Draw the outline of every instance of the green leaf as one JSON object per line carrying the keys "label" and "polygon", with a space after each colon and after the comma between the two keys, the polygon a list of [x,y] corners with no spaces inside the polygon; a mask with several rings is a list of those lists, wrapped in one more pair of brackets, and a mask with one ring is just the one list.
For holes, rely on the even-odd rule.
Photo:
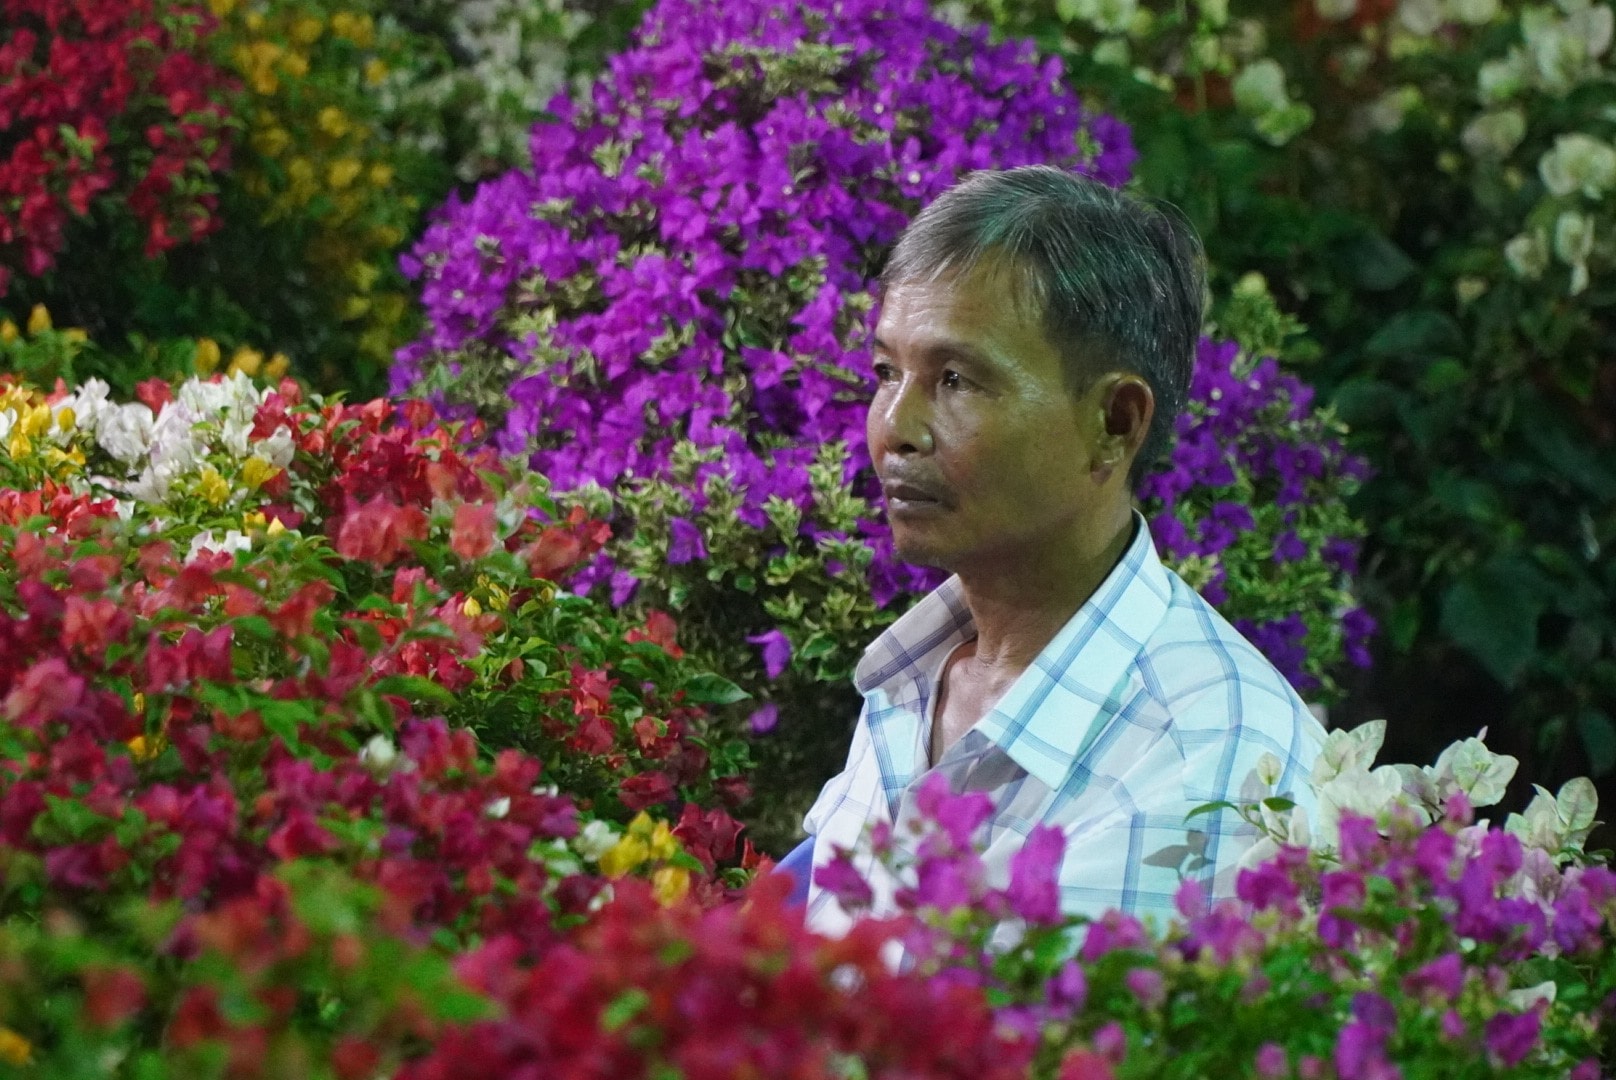
{"label": "green leaf", "polygon": [[1378,232],[1367,231],[1346,242],[1342,253],[1345,265],[1352,268],[1353,276],[1360,287],[1370,291],[1384,291],[1396,288],[1418,270],[1417,264],[1388,238]]}
{"label": "green leaf", "polygon": [[714,673],[704,673],[689,680],[685,685],[686,696],[689,700],[704,704],[725,705],[748,699],[753,695],[732,682]]}
{"label": "green leaf", "polygon": [[375,692],[383,695],[392,694],[411,699],[429,701],[444,707],[451,707],[457,702],[454,694],[446,688],[425,677],[413,675],[392,675],[377,681],[373,687]]}
{"label": "green leaf", "polygon": [[1537,621],[1544,608],[1546,583],[1530,563],[1516,556],[1499,556],[1463,576],[1445,591],[1441,606],[1441,628],[1448,637],[1478,659],[1489,673],[1506,686],[1513,686],[1537,647]]}
{"label": "green leaf", "polygon": [[650,999],[646,991],[636,988],[631,988],[623,992],[602,1011],[601,1025],[605,1031],[616,1031],[631,1021],[649,1005]]}
{"label": "green leaf", "polygon": [[248,638],[263,642],[269,642],[275,640],[276,634],[268,619],[262,616],[253,615],[239,617],[234,620],[233,627],[239,633]]}
{"label": "green leaf", "polygon": [[1396,314],[1374,333],[1365,345],[1365,353],[1371,357],[1383,359],[1418,358],[1462,354],[1465,347],[1463,332],[1458,323],[1445,313],[1432,309],[1415,309]]}
{"label": "green leaf", "polygon": [[1609,715],[1595,708],[1588,708],[1577,714],[1576,725],[1589,758],[1591,771],[1597,776],[1608,775],[1616,765],[1616,726]]}
{"label": "green leaf", "polygon": [[834,652],[836,648],[836,640],[829,635],[821,632],[813,634],[798,651],[798,656],[803,660],[812,660],[821,658]]}
{"label": "green leaf", "polygon": [[1202,815],[1225,809],[1235,809],[1235,804],[1222,800],[1203,804],[1194,808],[1185,815],[1186,821]]}

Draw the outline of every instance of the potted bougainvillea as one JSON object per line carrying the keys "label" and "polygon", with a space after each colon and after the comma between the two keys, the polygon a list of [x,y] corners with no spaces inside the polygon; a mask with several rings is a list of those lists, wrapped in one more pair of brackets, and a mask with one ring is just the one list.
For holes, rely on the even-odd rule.
{"label": "potted bougainvillea", "polygon": [[[503,450],[525,453],[568,500],[614,522],[615,538],[576,582],[624,604],[681,610],[690,647],[757,695],[752,728],[776,731],[763,752],[774,792],[793,784],[805,791],[833,769],[856,708],[843,684],[864,645],[937,577],[895,560],[863,445],[874,278],[889,246],[920,207],[971,169],[1051,162],[1120,185],[1135,157],[1125,126],[1073,97],[1057,64],[1024,41],[991,42],[983,29],[947,24],[921,3],[725,4],[665,0],[587,93],[558,98],[532,136],[533,168],[502,175],[443,208],[405,264],[419,282],[429,330],[400,354],[392,375],[395,392],[424,395],[451,414],[482,418]],[[1219,591],[1302,690],[1325,695],[1348,638],[1359,656],[1365,624],[1342,621],[1357,530],[1339,506],[1358,473],[1301,387],[1232,348],[1208,342],[1198,385],[1207,396],[1185,422],[1186,450],[1152,491],[1159,535],[1208,591]],[[1214,438],[1259,423],[1270,430],[1213,447]],[[1254,514],[1233,508],[1267,498],[1272,505]],[[1242,393],[1219,403],[1220,386]]]}

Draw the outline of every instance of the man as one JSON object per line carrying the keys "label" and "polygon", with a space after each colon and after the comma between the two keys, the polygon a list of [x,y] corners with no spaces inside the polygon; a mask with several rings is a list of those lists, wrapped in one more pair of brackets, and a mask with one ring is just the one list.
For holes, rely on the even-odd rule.
{"label": "man", "polygon": [[[926,209],[900,239],[885,270],[873,361],[877,387],[868,416],[869,448],[900,557],[954,574],[869,646],[854,679],[865,700],[845,770],[828,783],[806,818],[816,868],[842,848],[858,850],[876,822],[903,823],[921,780],[940,770],[955,790],[988,791],[997,809],[984,830],[988,871],[1003,880],[1011,855],[1036,823],[1059,825],[1068,842],[1059,876],[1064,911],[1094,915],[1114,907],[1165,923],[1184,875],[1229,893],[1236,861],[1255,836],[1232,811],[1186,816],[1202,804],[1234,798],[1265,753],[1278,760],[1278,790],[1301,798],[1324,732],[1280,674],[1194,591],[1161,565],[1132,497],[1133,484],[1164,449],[1185,399],[1202,318],[1203,273],[1198,240],[1177,219],[1094,182],[1049,167],[970,176]],[[835,933],[849,922],[834,896],[815,885],[808,895],[808,924]],[[878,909],[890,901],[891,882],[876,873]]]}

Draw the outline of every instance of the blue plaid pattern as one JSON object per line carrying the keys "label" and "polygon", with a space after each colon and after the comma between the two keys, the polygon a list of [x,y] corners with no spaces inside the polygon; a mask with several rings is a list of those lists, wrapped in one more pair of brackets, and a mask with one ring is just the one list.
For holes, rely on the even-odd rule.
{"label": "blue plaid pattern", "polygon": [[[1180,882],[1194,876],[1216,896],[1230,894],[1238,861],[1256,837],[1231,810],[1185,818],[1195,806],[1240,798],[1261,756],[1271,753],[1282,766],[1277,788],[1314,813],[1308,777],[1325,735],[1322,728],[1277,670],[1200,596],[1160,562],[1143,519],[1136,514],[1135,537],[1116,568],[991,710],[937,762],[955,791],[980,790],[992,794],[997,812],[985,827],[989,877],[1003,883],[1011,856],[1035,823],[1061,826],[1068,840],[1060,878],[1064,910],[1093,916],[1114,908],[1166,923]],[[932,711],[944,662],[974,631],[957,577],[924,598],[867,648],[854,679],[865,700],[845,770],[828,782],[804,822],[815,841],[814,866],[829,862],[837,847],[854,850],[876,889],[878,910],[889,903],[895,883],[876,866],[866,844],[869,827],[881,820],[902,826],[912,790],[926,773]],[[809,925],[833,934],[845,928],[849,919],[829,894],[811,886],[808,904]]]}

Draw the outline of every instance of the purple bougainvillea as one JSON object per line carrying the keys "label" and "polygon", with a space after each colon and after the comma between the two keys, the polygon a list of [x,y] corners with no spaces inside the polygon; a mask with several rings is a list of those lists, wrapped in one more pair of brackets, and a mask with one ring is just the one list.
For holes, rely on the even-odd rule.
{"label": "purple bougainvillea", "polygon": [[[576,579],[580,589],[606,584],[611,600],[678,603],[694,589],[733,588],[757,599],[732,641],[754,654],[765,682],[802,662],[821,680],[848,672],[857,648],[905,599],[936,584],[935,573],[897,562],[886,527],[872,507],[830,515],[812,477],[822,447],[841,445],[840,490],[858,499],[876,495],[864,450],[873,281],[887,250],[916,211],[972,169],[1054,163],[1117,186],[1127,180],[1135,155],[1126,125],[1084,106],[1065,83],[1061,65],[1024,41],[991,42],[987,29],[943,22],[922,0],[725,0],[661,0],[588,92],[558,98],[532,135],[533,167],[498,178],[444,207],[404,265],[418,282],[429,328],[394,365],[392,389],[485,417],[501,449],[522,454],[562,493],[596,485],[620,496],[655,478],[672,486],[638,504],[624,540]],[[1320,686],[1317,671],[1342,655],[1339,596],[1242,595],[1245,572],[1230,573],[1226,560],[1266,544],[1259,561],[1316,584],[1325,560],[1342,567],[1326,577],[1338,588],[1356,551],[1355,532],[1321,534],[1317,518],[1272,519],[1250,502],[1256,473],[1271,504],[1303,506],[1345,475],[1339,445],[1315,445],[1308,394],[1267,367],[1239,376],[1221,344],[1204,344],[1197,389],[1204,407],[1228,379],[1251,384],[1236,408],[1203,407],[1185,419],[1169,476],[1154,486],[1153,527],[1167,554],[1201,555],[1199,587],[1228,610],[1301,688]],[[849,554],[825,542],[866,548],[861,598],[847,606],[797,583],[840,576]],[[784,535],[751,543],[764,559],[801,555],[819,568],[755,584],[757,562],[728,531],[765,529]],[[1256,442],[1239,425],[1272,417],[1281,394],[1285,429]],[[837,622],[812,623],[816,612],[852,610]]]}
{"label": "purple bougainvillea", "polygon": [[[563,491],[592,480],[610,489],[626,477],[664,474],[677,439],[723,451],[701,474],[723,471],[746,493],[738,517],[758,528],[771,495],[810,509],[808,467],[821,443],[846,443],[850,483],[863,459],[870,287],[884,253],[917,210],[971,169],[1052,162],[1118,185],[1136,157],[1124,124],[1084,108],[1064,82],[1058,60],[1041,58],[1029,42],[990,43],[986,27],[962,29],[942,21],[920,0],[849,0],[832,4],[664,0],[648,14],[632,48],[614,59],[589,95],[554,102],[555,121],[535,127],[532,172],[514,172],[445,207],[405,265],[419,282],[430,329],[401,353],[392,378],[395,393],[463,381],[446,396],[464,402],[478,364],[502,371],[493,392],[505,405],[497,437],[506,451],[533,451],[533,465]],[[877,546],[873,584],[882,605],[927,579],[892,561],[883,526],[870,521],[865,537]],[[700,558],[699,542],[677,536],[675,558]]]}

